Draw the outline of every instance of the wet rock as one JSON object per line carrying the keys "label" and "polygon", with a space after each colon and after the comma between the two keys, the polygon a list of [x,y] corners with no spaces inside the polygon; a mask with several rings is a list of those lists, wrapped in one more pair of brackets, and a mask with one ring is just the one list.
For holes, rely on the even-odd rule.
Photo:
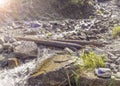
{"label": "wet rock", "polygon": [[37,44],[33,42],[29,41],[22,41],[21,44],[20,44],[14,48],[14,52],[18,58],[18,56],[22,56],[19,58],[25,58],[31,56],[31,57],[34,56],[32,57],[37,56]]}
{"label": "wet rock", "polygon": [[20,62],[19,61],[17,58],[8,58],[8,68],[13,68],[18,66]]}
{"label": "wet rock", "polygon": [[105,78],[110,78],[112,74],[111,70],[108,68],[97,68],[99,69],[95,69],[95,73],[98,77]]}
{"label": "wet rock", "polygon": [[0,41],[1,46],[4,42],[5,44],[4,37],[1,37],[0,40]]}
{"label": "wet rock", "polygon": [[14,58],[7,58],[9,59],[6,58],[2,60],[0,60],[0,67],[1,69],[6,68],[13,68],[18,66],[19,64],[19,63],[18,59]]}
{"label": "wet rock", "polygon": [[70,64],[73,62],[71,55],[64,54],[66,55],[55,55],[41,61],[37,67],[34,72],[31,76],[32,77],[28,80],[29,82],[29,86],[34,86],[32,85],[36,86],[34,85],[39,86],[59,86],[61,83],[62,82],[67,79],[67,75],[66,75],[67,73],[69,77],[72,73],[72,68],[74,67]]}

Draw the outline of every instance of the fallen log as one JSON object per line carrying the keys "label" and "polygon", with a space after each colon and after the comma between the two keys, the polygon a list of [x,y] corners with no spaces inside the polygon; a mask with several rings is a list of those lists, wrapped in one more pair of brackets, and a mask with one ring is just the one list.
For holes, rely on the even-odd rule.
{"label": "fallen log", "polygon": [[15,37],[16,40],[21,40],[30,41],[34,41],[35,43],[47,46],[55,47],[62,48],[68,47],[71,48],[75,48],[80,49],[84,47],[79,44],[67,42],[56,41],[54,40],[50,40],[36,39],[24,37]]}
{"label": "fallen log", "polygon": [[83,46],[87,45],[91,45],[99,47],[103,47],[106,46],[104,45],[108,43],[105,43],[94,41],[87,41],[75,40],[54,40],[56,41],[67,42],[72,43],[79,44]]}

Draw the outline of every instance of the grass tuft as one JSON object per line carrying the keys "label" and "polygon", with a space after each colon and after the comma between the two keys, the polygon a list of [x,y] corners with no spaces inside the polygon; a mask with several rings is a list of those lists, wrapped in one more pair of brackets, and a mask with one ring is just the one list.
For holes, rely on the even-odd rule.
{"label": "grass tuft", "polygon": [[90,52],[86,53],[84,52],[75,63],[81,70],[85,70],[92,69],[100,67],[104,67],[105,63],[104,65],[104,59],[105,57],[104,56],[100,56],[94,53],[95,52]]}
{"label": "grass tuft", "polygon": [[113,38],[118,37],[116,36],[120,35],[120,26],[116,26],[112,28],[112,34]]}

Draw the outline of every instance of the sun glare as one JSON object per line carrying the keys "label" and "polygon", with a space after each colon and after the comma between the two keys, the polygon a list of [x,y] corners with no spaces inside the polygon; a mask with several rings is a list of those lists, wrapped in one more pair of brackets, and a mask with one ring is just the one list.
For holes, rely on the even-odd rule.
{"label": "sun glare", "polygon": [[0,8],[2,8],[6,6],[9,0],[0,0]]}

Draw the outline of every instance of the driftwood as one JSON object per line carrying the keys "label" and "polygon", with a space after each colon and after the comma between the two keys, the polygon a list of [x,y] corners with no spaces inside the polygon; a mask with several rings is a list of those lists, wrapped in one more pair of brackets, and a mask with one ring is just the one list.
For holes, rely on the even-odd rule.
{"label": "driftwood", "polygon": [[57,41],[66,42],[79,44],[83,46],[88,45],[93,45],[99,47],[103,47],[106,46],[104,45],[108,43],[105,43],[94,41],[87,41],[75,40],[55,40]]}
{"label": "driftwood", "polygon": [[16,40],[21,40],[30,41],[34,41],[35,43],[47,46],[55,47],[62,48],[68,47],[71,48],[75,48],[80,49],[84,47],[79,44],[72,43],[66,42],[57,41],[53,40],[49,40],[37,39],[30,38],[22,37],[16,37],[15,36]]}
{"label": "driftwood", "polygon": [[88,41],[74,40],[50,40],[42,39],[38,39],[23,37],[16,37],[15,36],[16,40],[21,40],[30,41],[34,41],[35,43],[47,46],[56,47],[63,48],[67,47],[72,48],[77,48],[78,49],[83,48],[83,46],[87,45],[91,45],[99,47],[102,47],[106,44],[104,43],[92,41]]}

